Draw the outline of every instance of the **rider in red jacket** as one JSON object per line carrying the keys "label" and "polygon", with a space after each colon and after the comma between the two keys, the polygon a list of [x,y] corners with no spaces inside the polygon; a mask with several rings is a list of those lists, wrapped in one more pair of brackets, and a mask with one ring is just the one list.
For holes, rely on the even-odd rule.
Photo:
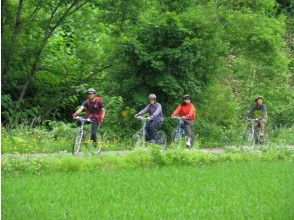
{"label": "rider in red jacket", "polygon": [[196,110],[194,106],[191,102],[191,97],[188,95],[184,95],[183,97],[183,101],[176,109],[173,113],[171,117],[174,118],[177,116],[179,116],[183,118],[184,119],[184,123],[186,134],[188,135],[188,139],[186,143],[186,145],[190,148],[193,146],[194,142],[194,135],[193,124],[196,119]]}
{"label": "rider in red jacket", "polygon": [[[81,113],[85,108],[88,112],[88,114],[86,117],[91,119],[92,120],[91,135],[91,140],[93,140],[94,144],[95,148],[96,147],[97,137],[97,132],[99,128],[103,122],[105,117],[105,108],[104,103],[102,99],[102,97],[96,96],[96,90],[92,88],[91,88],[87,90],[87,93],[88,99],[82,103],[82,104],[79,108],[75,113],[72,114],[73,118],[76,118],[80,112]],[[80,124],[78,120],[78,124],[80,127]]]}

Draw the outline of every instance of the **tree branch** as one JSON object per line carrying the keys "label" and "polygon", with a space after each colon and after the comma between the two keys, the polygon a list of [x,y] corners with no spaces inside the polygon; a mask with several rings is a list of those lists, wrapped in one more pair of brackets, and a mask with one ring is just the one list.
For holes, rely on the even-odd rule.
{"label": "tree branch", "polygon": [[[45,31],[43,39],[39,47],[36,48],[36,51],[33,64],[32,65],[30,72],[23,87],[20,95],[19,100],[23,99],[26,92],[29,84],[32,80],[38,67],[44,47],[45,47],[49,39],[52,35],[58,26],[59,27],[66,18],[84,5],[90,1],[91,0],[86,0],[84,1],[79,5],[75,8],[73,7],[78,3],[79,3],[79,0],[75,0],[65,11],[61,17],[60,17],[52,28],[50,28],[51,23],[53,20],[55,15],[62,3],[62,0],[60,0],[58,4],[52,12],[48,21],[47,27]],[[73,10],[70,9],[74,8]],[[22,1],[24,0],[19,0]]]}
{"label": "tree branch", "polygon": [[25,21],[23,21],[23,26],[24,26],[29,23],[33,21],[38,13],[40,11],[41,7],[42,0],[39,0],[36,6],[35,7],[34,11],[31,13]]}

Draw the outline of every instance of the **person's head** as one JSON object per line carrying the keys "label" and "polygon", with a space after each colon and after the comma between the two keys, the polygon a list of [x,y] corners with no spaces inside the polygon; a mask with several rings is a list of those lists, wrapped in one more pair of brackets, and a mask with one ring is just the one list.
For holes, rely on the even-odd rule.
{"label": "person's head", "polygon": [[93,100],[96,94],[96,90],[93,88],[89,88],[87,91],[87,93],[88,99],[92,100],[92,98]]}
{"label": "person's head", "polygon": [[156,95],[154,94],[150,94],[149,93],[148,98],[150,104],[154,104],[156,101]]}
{"label": "person's head", "polygon": [[191,102],[191,98],[190,95],[185,95],[181,98],[183,99],[183,103],[190,103]]}
{"label": "person's head", "polygon": [[263,97],[261,96],[257,96],[255,99],[256,104],[258,105],[262,105],[263,103]]}

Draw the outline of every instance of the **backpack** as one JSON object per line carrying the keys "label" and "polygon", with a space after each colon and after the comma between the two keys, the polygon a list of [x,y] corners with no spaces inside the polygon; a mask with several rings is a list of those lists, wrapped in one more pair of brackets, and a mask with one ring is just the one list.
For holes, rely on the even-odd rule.
{"label": "backpack", "polygon": [[[100,101],[100,104],[103,100],[103,97],[99,96],[96,96],[94,99],[95,105],[98,106]],[[87,107],[88,105],[88,109],[87,109],[90,114],[94,114],[92,111],[92,105],[90,104],[90,100],[88,100]],[[98,114],[101,109],[96,113]]]}

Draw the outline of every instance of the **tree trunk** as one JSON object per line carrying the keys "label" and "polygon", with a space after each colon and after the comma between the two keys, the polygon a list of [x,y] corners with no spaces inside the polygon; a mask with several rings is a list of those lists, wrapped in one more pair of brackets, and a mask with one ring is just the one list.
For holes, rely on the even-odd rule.
{"label": "tree trunk", "polygon": [[[86,0],[81,4],[77,6],[76,5],[77,1],[73,2],[67,9],[64,13],[56,22],[53,26],[50,26],[51,22],[53,19],[54,15],[58,8],[61,4],[57,4],[59,5],[53,10],[50,18],[48,22],[47,30],[45,30],[43,40],[39,48],[36,49],[36,52],[33,64],[32,65],[31,69],[28,75],[25,83],[20,94],[19,100],[23,99],[30,83],[32,80],[38,68],[39,63],[41,59],[42,53],[49,39],[52,35],[55,30],[61,25],[66,18],[66,17],[70,15],[76,11],[88,2],[90,0]],[[76,8],[73,7],[76,6]],[[24,0],[19,0],[22,1]]]}
{"label": "tree trunk", "polygon": [[[21,23],[21,18],[23,7],[23,0],[19,0],[19,2],[16,16],[14,28],[12,36],[10,42],[11,47],[5,59],[5,61],[3,67],[2,73],[3,75],[7,74],[10,68],[11,58],[11,56],[14,50],[15,46],[15,42],[18,32],[19,34]],[[1,21],[2,23],[2,28],[3,26],[3,21],[4,17],[3,14],[2,15]],[[4,8],[3,4],[2,7],[2,14],[3,12]],[[1,3],[4,4],[4,1]],[[3,28],[2,31],[3,33]]]}

